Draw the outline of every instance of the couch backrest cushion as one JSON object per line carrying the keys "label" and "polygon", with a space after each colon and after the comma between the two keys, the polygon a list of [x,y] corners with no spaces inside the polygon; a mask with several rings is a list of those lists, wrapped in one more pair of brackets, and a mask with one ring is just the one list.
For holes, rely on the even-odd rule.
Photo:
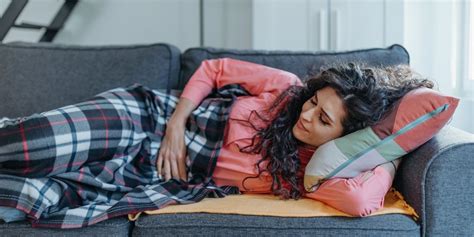
{"label": "couch backrest cushion", "polygon": [[246,50],[238,50],[220,49],[207,47],[201,48],[191,48],[185,51],[181,56],[182,61],[180,81],[177,89],[182,89],[189,79],[197,69],[202,61],[208,59],[228,57],[257,63],[276,68],[291,72],[303,79],[312,70],[321,68],[321,66],[330,64],[351,62],[353,61],[362,62],[368,65],[377,66],[386,66],[400,64],[409,64],[409,55],[406,49],[400,45],[396,44],[386,48],[377,48],[358,50],[339,52],[306,52],[284,51]]}
{"label": "couch backrest cushion", "polygon": [[169,83],[177,83],[180,69],[180,50],[174,46],[167,44],[135,45],[119,46],[76,46],[41,43],[25,43],[0,44],[0,117],[20,117],[49,110],[81,101],[106,90],[136,83],[142,84],[152,88],[165,89],[177,86]]}

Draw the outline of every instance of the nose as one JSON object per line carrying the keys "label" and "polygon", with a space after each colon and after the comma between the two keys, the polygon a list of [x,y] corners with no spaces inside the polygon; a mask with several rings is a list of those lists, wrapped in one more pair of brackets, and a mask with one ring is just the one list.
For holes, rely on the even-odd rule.
{"label": "nose", "polygon": [[305,111],[303,111],[301,113],[301,118],[308,122],[310,122],[313,116],[315,108],[314,107],[309,109]]}

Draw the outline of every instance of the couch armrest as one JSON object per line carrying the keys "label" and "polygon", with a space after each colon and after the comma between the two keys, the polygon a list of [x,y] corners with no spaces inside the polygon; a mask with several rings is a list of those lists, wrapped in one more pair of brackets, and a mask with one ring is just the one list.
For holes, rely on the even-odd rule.
{"label": "couch armrest", "polygon": [[420,216],[422,236],[446,235],[467,236],[474,234],[474,226],[473,222],[474,206],[474,135],[451,126],[447,125],[434,137],[417,149],[406,155],[401,163],[394,182],[394,187],[402,193],[406,200],[417,212]]}

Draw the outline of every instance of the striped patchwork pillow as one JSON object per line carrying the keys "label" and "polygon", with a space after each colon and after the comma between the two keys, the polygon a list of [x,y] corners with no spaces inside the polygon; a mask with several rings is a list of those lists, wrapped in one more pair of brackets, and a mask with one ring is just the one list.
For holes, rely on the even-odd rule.
{"label": "striped patchwork pillow", "polygon": [[306,191],[311,192],[315,191],[321,183],[328,179],[337,177],[342,178],[352,178],[363,172],[370,170],[379,165],[394,160],[403,156],[431,139],[451,118],[459,102],[459,98],[448,96],[431,89],[423,87],[409,92],[398,101],[386,117],[377,124],[354,132],[345,136],[332,140],[318,147],[305,169],[304,184]]}

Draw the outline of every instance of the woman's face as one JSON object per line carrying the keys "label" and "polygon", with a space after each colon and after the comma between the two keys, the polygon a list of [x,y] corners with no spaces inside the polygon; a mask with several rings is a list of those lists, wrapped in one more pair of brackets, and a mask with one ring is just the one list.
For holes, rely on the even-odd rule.
{"label": "woman's face", "polygon": [[300,141],[313,148],[316,148],[329,141],[341,136],[343,132],[342,120],[346,115],[342,99],[337,94],[333,88],[327,86],[315,92],[315,95],[305,102],[303,105],[301,113],[297,121],[292,130],[294,136]]}

